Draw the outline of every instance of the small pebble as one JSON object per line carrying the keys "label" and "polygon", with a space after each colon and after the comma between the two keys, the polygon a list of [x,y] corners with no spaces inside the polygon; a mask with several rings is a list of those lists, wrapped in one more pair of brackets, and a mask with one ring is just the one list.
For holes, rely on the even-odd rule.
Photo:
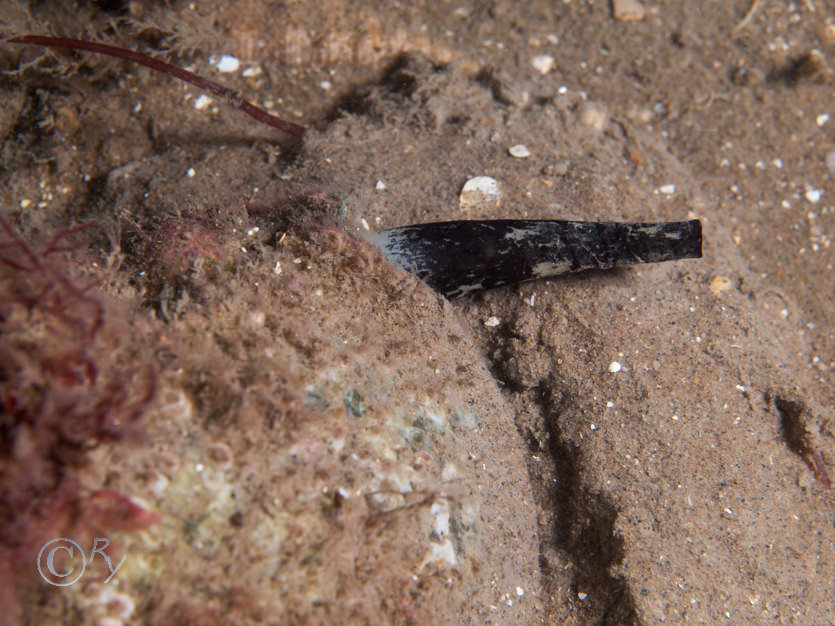
{"label": "small pebble", "polygon": [[376,183],[375,188],[376,190],[381,191],[386,189],[386,185],[382,180],[378,180]]}
{"label": "small pebble", "polygon": [[486,321],[485,319],[484,325],[487,327],[495,327],[499,325],[500,324],[500,320],[495,316],[489,316]]}
{"label": "small pebble", "polygon": [[578,595],[578,599],[582,601],[586,599],[588,596],[588,594],[584,592],[578,592],[577,597]]}
{"label": "small pebble", "polygon": [[623,21],[641,20],[646,16],[646,8],[637,0],[613,0],[612,5],[613,15],[616,20]]}
{"label": "small pebble", "polygon": [[714,276],[709,285],[709,289],[714,295],[718,297],[722,292],[729,290],[731,286],[731,282],[729,278],[723,275]]}
{"label": "small pebble", "polygon": [[240,66],[240,61],[235,57],[228,55],[222,55],[216,64],[216,69],[222,73],[229,73],[236,72]]}
{"label": "small pebble", "polygon": [[810,187],[807,187],[805,195],[806,199],[811,203],[817,203],[821,200],[822,193],[820,190]]}
{"label": "small pebble", "polygon": [[530,150],[523,144],[517,144],[509,148],[509,152],[511,156],[518,158],[526,158],[531,155]]}
{"label": "small pebble", "polygon": [[187,171],[187,176],[191,178],[193,178],[196,174],[194,168],[189,168]]}
{"label": "small pebble", "polygon": [[553,56],[549,55],[536,55],[531,61],[532,66],[541,74],[545,75],[552,71],[555,66],[555,60]]}
{"label": "small pebble", "polygon": [[204,110],[210,106],[213,102],[212,98],[209,97],[204,94],[201,94],[195,99],[194,104],[194,108],[198,110]]}
{"label": "small pebble", "polygon": [[580,108],[579,115],[580,121],[587,127],[598,132],[602,132],[605,128],[609,120],[609,116],[605,107],[599,104],[592,102],[584,102]]}
{"label": "small pebble", "polygon": [[501,200],[501,195],[498,183],[494,178],[485,176],[478,176],[468,180],[463,187],[459,199],[459,208],[464,212],[468,212],[474,209],[493,209],[499,207]]}
{"label": "small pebble", "polygon": [[622,371],[622,364],[616,361],[614,361],[609,364],[608,371],[611,373],[616,373]]}
{"label": "small pebble", "polygon": [[823,127],[829,120],[830,118],[829,114],[821,114],[816,117],[816,122],[819,127]]}
{"label": "small pebble", "polygon": [[674,184],[667,184],[658,188],[658,192],[667,195],[671,195],[675,193],[676,187]]}

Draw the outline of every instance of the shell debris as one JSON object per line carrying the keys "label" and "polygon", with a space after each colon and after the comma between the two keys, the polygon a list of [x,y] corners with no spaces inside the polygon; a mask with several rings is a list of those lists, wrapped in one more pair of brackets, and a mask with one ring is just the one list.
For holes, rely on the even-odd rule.
{"label": "shell debris", "polygon": [[602,132],[606,127],[609,121],[609,114],[607,110],[603,105],[593,102],[586,102],[581,105],[579,113],[579,117],[582,124],[592,130],[598,132]]}
{"label": "shell debris", "polygon": [[498,208],[501,203],[501,191],[497,180],[488,176],[477,176],[467,180],[462,189],[459,199],[459,207],[461,211],[466,213],[475,210],[488,210]]}
{"label": "shell debris", "polygon": [[537,55],[532,58],[531,64],[540,74],[545,75],[554,69],[555,65],[555,60],[553,56],[549,55]]}
{"label": "shell debris", "polygon": [[232,73],[237,71],[240,67],[240,61],[236,57],[229,55],[222,55],[218,58],[210,58],[210,62],[213,62],[218,72],[223,73]]}
{"label": "shell debris", "polygon": [[639,0],[613,0],[612,5],[612,9],[614,18],[619,21],[635,21],[643,19],[646,14],[646,9]]}
{"label": "shell debris", "polygon": [[730,279],[727,276],[716,274],[710,282],[709,287],[714,296],[719,297],[721,293],[729,290],[732,284]]}

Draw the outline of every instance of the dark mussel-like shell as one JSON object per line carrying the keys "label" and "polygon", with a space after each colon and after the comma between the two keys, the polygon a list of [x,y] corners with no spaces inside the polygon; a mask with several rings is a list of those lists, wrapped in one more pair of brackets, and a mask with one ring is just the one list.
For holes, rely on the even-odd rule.
{"label": "dark mussel-like shell", "polygon": [[655,223],[588,222],[553,220],[489,220],[485,221],[454,221],[412,225],[380,231],[367,237],[381,247],[390,260],[420,278],[448,298],[455,298],[474,291],[588,269],[608,269],[616,266],[701,257],[701,223],[697,220]]}

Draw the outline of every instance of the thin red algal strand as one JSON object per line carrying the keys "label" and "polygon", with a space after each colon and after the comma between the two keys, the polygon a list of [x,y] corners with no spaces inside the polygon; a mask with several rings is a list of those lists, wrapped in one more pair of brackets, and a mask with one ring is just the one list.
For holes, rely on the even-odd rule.
{"label": "thin red algal strand", "polygon": [[134,62],[160,72],[171,75],[225,99],[238,108],[255,119],[296,137],[302,137],[306,129],[302,126],[283,120],[271,114],[243,99],[239,92],[176,66],[139,52],[105,44],[69,38],[35,35],[23,35],[8,38],[4,40],[11,43],[37,45],[87,51],[107,55]]}
{"label": "thin red algal strand", "polygon": [[[68,229],[53,237],[43,252],[37,252],[24,240],[4,217],[0,215],[0,233],[5,233],[8,239],[0,240],[0,251],[7,249],[17,249],[20,259],[15,259],[0,252],[0,264],[4,264],[18,271],[40,275],[46,283],[40,293],[36,295],[36,300],[42,300],[52,292],[57,293],[58,303],[58,310],[54,311],[58,316],[84,330],[88,338],[92,338],[102,325],[103,311],[101,303],[95,298],[87,294],[89,287],[79,287],[63,274],[51,268],[46,259],[47,255],[57,252],[62,248],[61,242],[70,235],[89,228],[93,223],[86,224]],[[65,301],[61,306],[61,292],[91,307],[92,314],[86,325],[68,314]]]}

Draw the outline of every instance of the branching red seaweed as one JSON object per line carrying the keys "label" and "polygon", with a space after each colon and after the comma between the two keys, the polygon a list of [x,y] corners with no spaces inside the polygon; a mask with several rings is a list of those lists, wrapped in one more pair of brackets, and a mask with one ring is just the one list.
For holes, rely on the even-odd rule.
{"label": "branching red seaweed", "polygon": [[125,520],[101,503],[127,503],[107,491],[86,492],[78,471],[90,462],[90,451],[105,442],[120,442],[141,436],[140,421],[154,397],[158,380],[152,365],[128,366],[124,364],[139,361],[132,335],[107,316],[107,308],[88,286],[80,286],[66,266],[69,252],[77,247],[72,238],[90,225],[65,229],[41,246],[30,244],[0,215],[0,565],[0,598],[15,595],[5,585],[26,586],[41,544],[87,519],[86,509],[106,513],[95,518],[104,521],[119,519],[118,529],[131,529],[154,522],[154,516],[125,505],[114,507],[126,515],[137,513],[135,520]]}

